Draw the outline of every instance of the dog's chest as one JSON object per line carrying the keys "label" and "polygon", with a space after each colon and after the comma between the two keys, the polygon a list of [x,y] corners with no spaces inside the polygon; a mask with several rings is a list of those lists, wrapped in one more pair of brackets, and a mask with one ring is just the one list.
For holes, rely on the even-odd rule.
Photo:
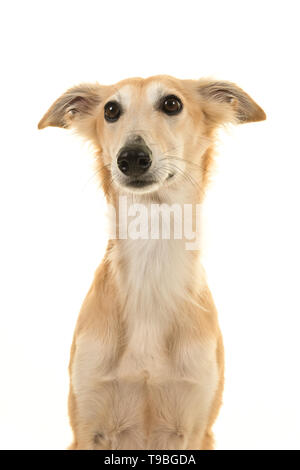
{"label": "dog's chest", "polygon": [[166,355],[167,339],[171,333],[175,323],[179,322],[179,304],[186,300],[188,282],[191,275],[191,263],[188,267],[189,258],[183,247],[183,240],[124,240],[117,256],[121,256],[124,271],[119,273],[119,284],[123,286],[125,294],[123,303],[122,316],[125,327],[125,339],[126,347],[119,365],[119,373],[127,375],[141,370],[148,374],[165,374],[169,364],[165,359]]}
{"label": "dog's chest", "polygon": [[[136,448],[146,445],[139,440],[145,437],[145,409],[151,409],[153,426],[162,412],[170,426],[175,428],[175,419],[184,426],[188,422],[192,422],[202,414],[206,414],[217,386],[218,376],[215,341],[203,341],[190,338],[188,334],[184,334],[188,324],[182,321],[185,312],[179,308],[188,295],[186,288],[193,273],[190,268],[189,260],[183,252],[181,244],[175,242],[163,245],[161,240],[152,244],[135,241],[135,257],[125,261],[124,257],[130,255],[131,246],[125,242],[120,252],[112,254],[112,261],[126,267],[125,273],[119,272],[118,282],[123,288],[123,299],[122,322],[125,327],[125,334],[122,338],[122,351],[117,360],[113,360],[117,338],[107,335],[103,338],[95,337],[93,333],[77,338],[77,347],[73,365],[72,382],[77,401],[78,411],[83,421],[104,422],[106,427],[100,429],[102,435],[107,433],[109,429],[118,428],[118,436],[125,430],[134,429],[134,435],[130,434]],[[180,336],[174,348],[174,333],[180,324]],[[119,445],[127,446],[126,440]],[[112,414],[107,414],[108,410],[114,410]],[[170,337],[173,344],[170,350]],[[168,410],[173,410],[168,417]]]}

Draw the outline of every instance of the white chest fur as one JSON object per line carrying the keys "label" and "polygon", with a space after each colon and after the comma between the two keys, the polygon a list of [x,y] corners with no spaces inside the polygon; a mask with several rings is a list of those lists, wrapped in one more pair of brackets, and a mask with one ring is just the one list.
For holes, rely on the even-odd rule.
{"label": "white chest fur", "polygon": [[216,344],[214,340],[201,341],[184,339],[179,341],[170,358],[166,346],[166,339],[175,323],[185,330],[184,312],[177,308],[183,299],[188,300],[188,287],[196,274],[192,260],[194,255],[184,249],[183,240],[122,240],[117,246],[117,250],[111,253],[111,261],[117,266],[124,265],[124,271],[120,270],[115,272],[123,294],[123,319],[126,326],[125,349],[118,363],[107,373],[107,368],[114,346],[108,337],[102,340],[91,333],[77,338],[72,378],[73,387],[77,402],[78,412],[84,428],[91,428],[90,433],[91,438],[96,433],[102,436],[100,446],[107,445],[112,448],[185,448],[195,432],[204,432],[212,400],[218,384],[218,370],[216,360]]}

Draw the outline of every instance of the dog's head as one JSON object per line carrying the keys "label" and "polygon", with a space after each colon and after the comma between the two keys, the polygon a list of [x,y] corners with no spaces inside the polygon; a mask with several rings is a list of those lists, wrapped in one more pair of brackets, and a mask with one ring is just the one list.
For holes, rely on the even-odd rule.
{"label": "dog's head", "polygon": [[181,80],[166,76],[155,76],[147,79],[135,78],[124,80],[113,86],[92,85],[84,84],[70,89],[53,104],[38,125],[39,129],[51,126],[75,129],[78,133],[93,143],[97,150],[97,156],[106,193],[112,188],[134,193],[155,193],[169,187],[175,187],[196,182],[203,187],[211,159],[210,154],[216,129],[224,123],[242,123],[265,120],[265,112],[241,89],[231,82],[216,81],[208,79],[192,80]]}

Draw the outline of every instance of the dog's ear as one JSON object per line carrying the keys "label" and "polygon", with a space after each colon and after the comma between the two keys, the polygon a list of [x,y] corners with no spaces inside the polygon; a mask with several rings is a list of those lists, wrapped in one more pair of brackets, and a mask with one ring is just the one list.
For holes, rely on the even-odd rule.
{"label": "dog's ear", "polygon": [[56,100],[39,122],[38,127],[40,129],[50,126],[65,128],[76,127],[80,126],[81,121],[85,121],[89,117],[93,117],[98,106],[101,101],[101,92],[104,87],[98,84],[81,84],[68,90]]}
{"label": "dog's ear", "polygon": [[266,119],[266,115],[262,108],[246,93],[243,90],[233,83],[225,81],[215,81],[208,79],[201,79],[198,83],[198,91],[202,98],[203,110],[206,117],[216,124],[221,124],[230,122],[239,123],[243,123],[261,121]]}

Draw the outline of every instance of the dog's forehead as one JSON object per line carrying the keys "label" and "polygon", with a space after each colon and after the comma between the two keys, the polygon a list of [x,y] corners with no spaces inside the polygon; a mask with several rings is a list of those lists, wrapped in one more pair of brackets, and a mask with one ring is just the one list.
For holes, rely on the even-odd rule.
{"label": "dog's forehead", "polygon": [[121,86],[111,99],[115,99],[121,102],[124,107],[128,109],[134,102],[138,100],[141,105],[141,99],[144,104],[146,100],[149,104],[154,104],[163,96],[171,92],[170,88],[167,84],[160,80],[156,80],[149,82],[140,82],[128,83]]}
{"label": "dog's forehead", "polygon": [[124,107],[129,108],[132,102],[132,101],[134,94],[134,88],[135,88],[133,84],[128,84],[120,87],[117,92],[112,98],[112,99],[116,99],[117,101],[121,102]]}
{"label": "dog's forehead", "polygon": [[161,97],[170,93],[170,89],[166,84],[162,82],[157,80],[149,83],[146,88],[146,92],[147,98],[149,102],[153,103],[160,99]]}

